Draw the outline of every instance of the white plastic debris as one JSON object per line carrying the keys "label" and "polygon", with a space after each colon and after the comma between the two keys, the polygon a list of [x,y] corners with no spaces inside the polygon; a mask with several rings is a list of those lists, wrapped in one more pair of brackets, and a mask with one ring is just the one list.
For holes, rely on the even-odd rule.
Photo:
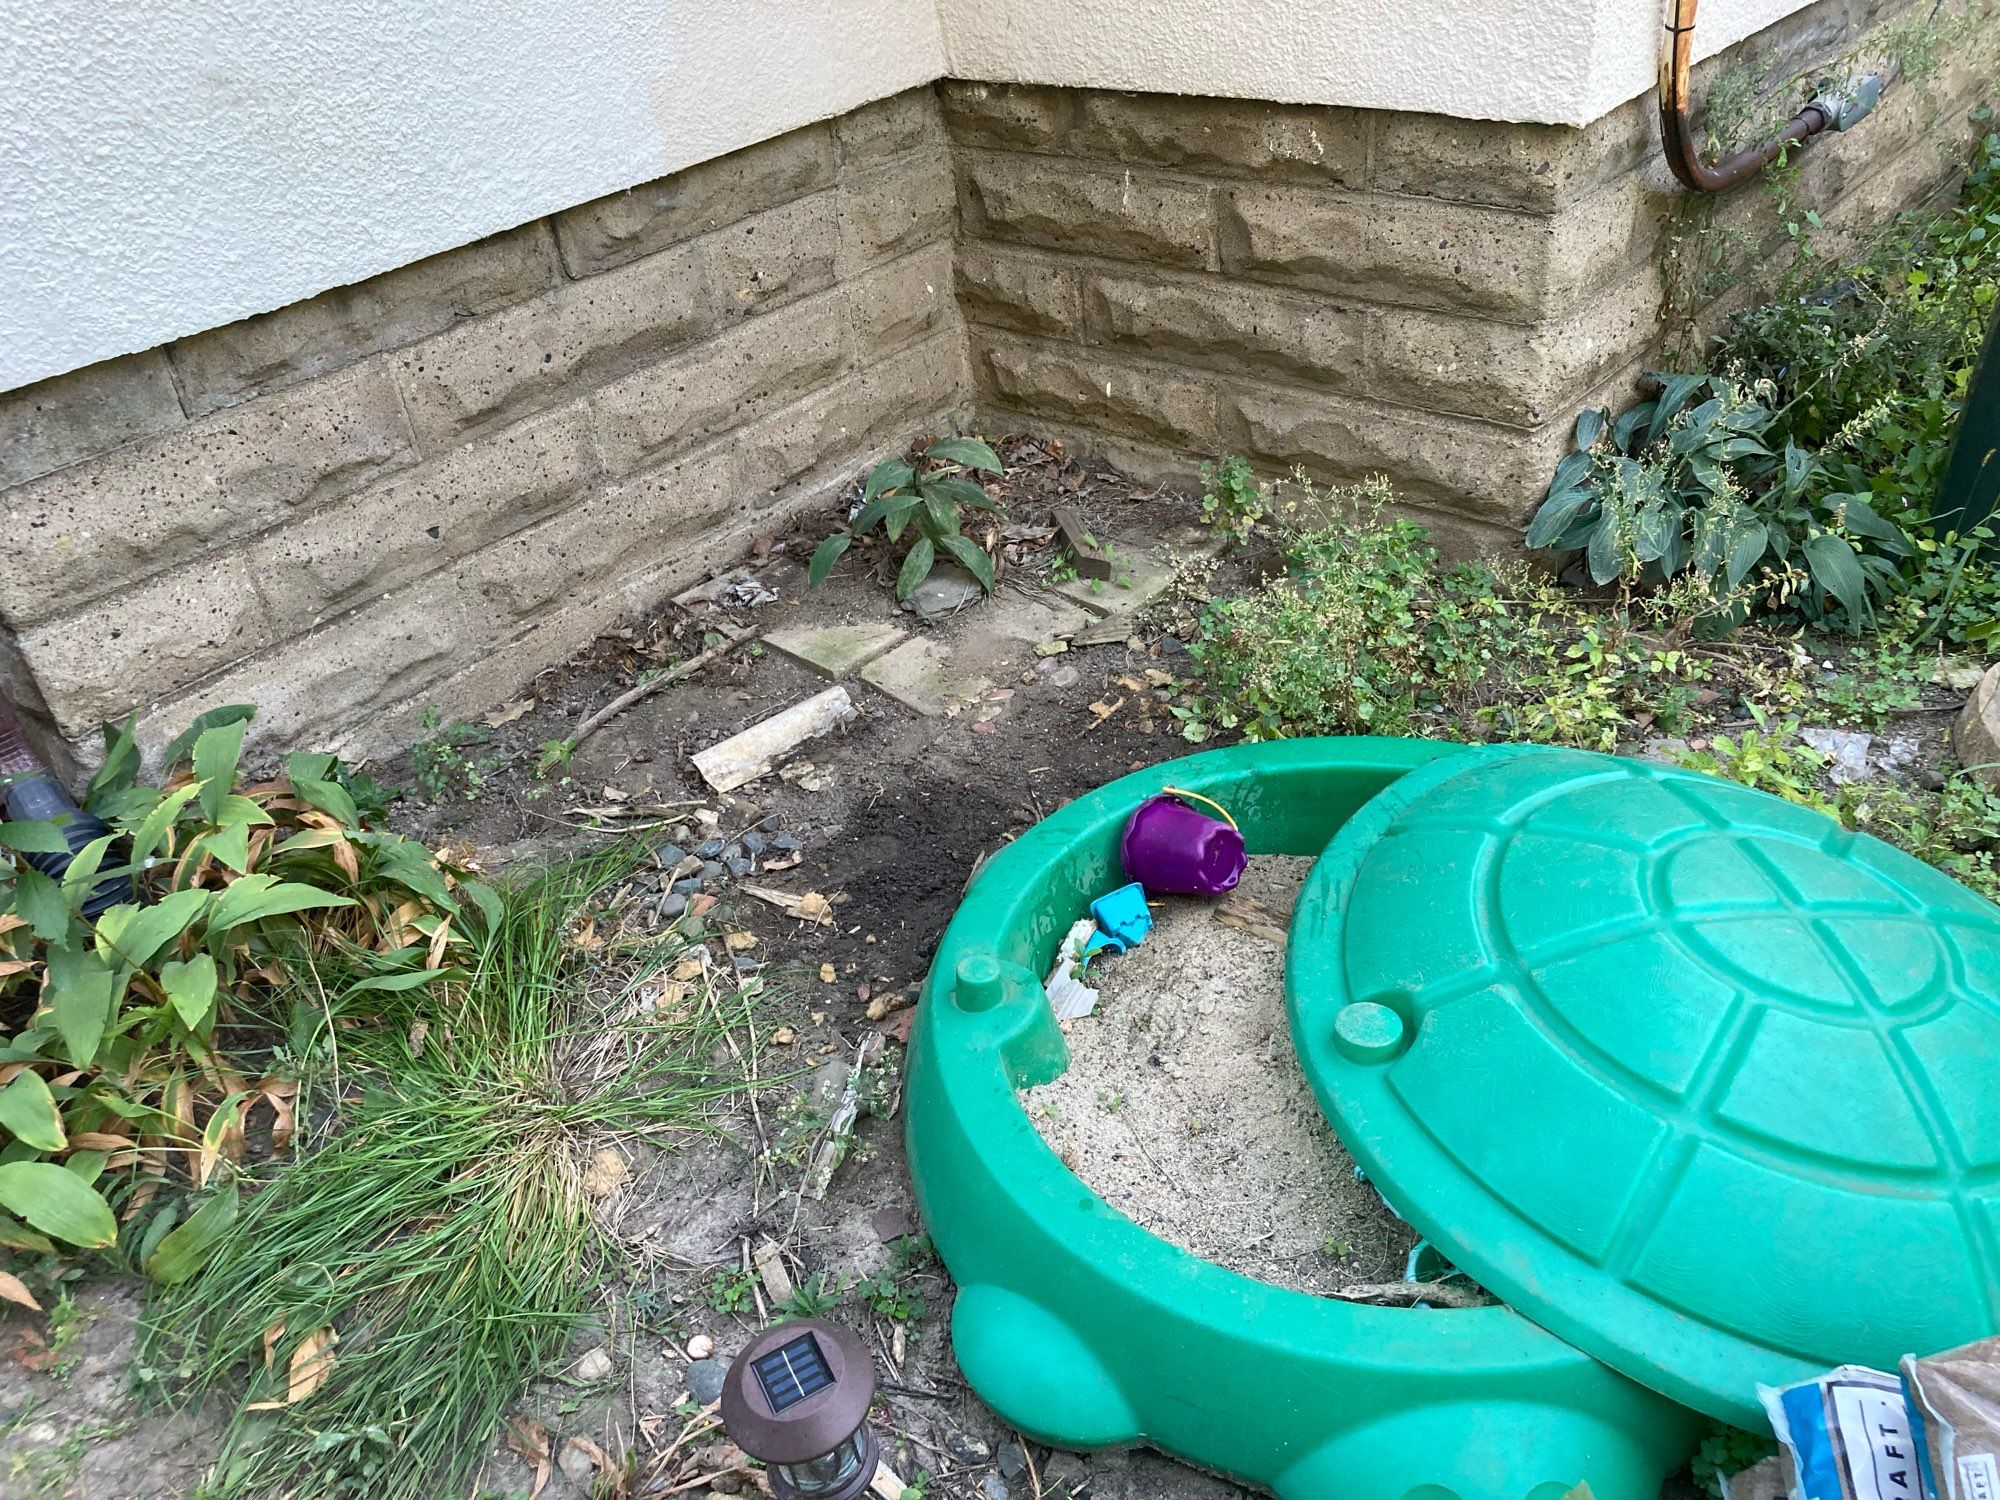
{"label": "white plastic debris", "polygon": [[1073,925],[1061,944],[1054,964],[1045,982],[1045,992],[1057,1021],[1068,1021],[1093,1014],[1099,1001],[1099,992],[1082,981],[1084,948],[1097,931],[1095,920],[1087,915]]}

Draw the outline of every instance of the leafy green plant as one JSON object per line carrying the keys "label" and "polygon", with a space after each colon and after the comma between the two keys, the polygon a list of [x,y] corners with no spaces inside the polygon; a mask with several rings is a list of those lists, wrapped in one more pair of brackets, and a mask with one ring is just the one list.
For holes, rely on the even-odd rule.
{"label": "leafy green plant", "polygon": [[1716,1422],[1702,1438],[1690,1463],[1690,1477],[1707,1493],[1720,1498],[1724,1492],[1722,1481],[1776,1453],[1776,1442],[1767,1434],[1751,1433]]}
{"label": "leafy green plant", "polygon": [[1676,756],[1678,765],[1722,777],[1837,817],[1837,810],[1820,789],[1818,779],[1826,765],[1826,757],[1797,739],[1798,720],[1777,721],[1759,705],[1751,704],[1749,710],[1753,723],[1735,734],[1715,733],[1707,750],[1685,750]]}
{"label": "leafy green plant", "polygon": [[1211,533],[1240,546],[1249,540],[1267,513],[1271,486],[1257,479],[1246,459],[1239,455],[1228,455],[1217,460],[1203,461],[1200,471],[1202,485],[1201,514]]}
{"label": "leafy green plant", "polygon": [[[287,1082],[245,1073],[219,1037],[225,1027],[258,1017],[296,975],[322,968],[329,986],[314,1002],[328,1005],[435,984],[454,975],[466,898],[490,902],[492,893],[446,868],[419,843],[369,827],[333,756],[294,753],[278,777],[250,781],[239,765],[250,706],[211,710],[165,749],[163,784],[143,785],[132,727],[106,732],[107,756],[82,799],[113,831],[84,847],[60,884],[25,863],[0,871],[0,1188],[0,1245],[49,1253],[55,1244],[102,1249],[117,1239],[111,1184],[138,1179],[126,1205],[136,1256],[161,1281],[188,1275],[235,1211],[226,1189],[178,1227],[174,1200],[143,1220],[139,1214],[170,1176],[206,1185],[241,1154],[246,1114],[262,1105],[271,1111],[274,1143],[283,1146],[293,1114]],[[20,853],[59,852],[68,846],[54,823],[0,824],[0,847]],[[90,919],[83,907],[104,881],[130,881],[131,896]]]}
{"label": "leafy green plant", "polygon": [[847,527],[826,538],[816,549],[808,567],[808,584],[818,586],[853,543],[879,526],[886,541],[893,546],[909,533],[911,539],[896,578],[895,597],[905,599],[928,575],[941,553],[961,563],[989,593],[996,584],[992,560],[985,550],[961,533],[966,509],[999,510],[973,473],[1001,474],[1003,466],[987,442],[971,437],[950,437],[931,443],[914,463],[902,458],[879,463],[868,475],[860,507]]}
{"label": "leafy green plant", "polygon": [[791,1295],[780,1304],[776,1311],[780,1319],[800,1319],[825,1317],[836,1309],[849,1288],[838,1275],[823,1271],[814,1273],[795,1286]]}
{"label": "leafy green plant", "polygon": [[733,1267],[718,1267],[710,1273],[705,1283],[704,1294],[710,1306],[718,1312],[735,1315],[751,1311],[755,1305],[754,1289],[758,1279],[755,1272]]}
{"label": "leafy green plant", "polygon": [[475,753],[492,738],[489,729],[462,721],[446,722],[439,707],[432,705],[426,708],[419,722],[424,735],[410,749],[411,773],[424,797],[435,805],[455,795],[462,795],[469,801],[475,799],[484,788],[485,778],[498,767],[498,758]]}
{"label": "leafy green plant", "polygon": [[562,1352],[589,1311],[592,1263],[615,1249],[603,1237],[582,1184],[587,1164],[609,1141],[637,1137],[667,1147],[688,1132],[716,1128],[720,1104],[743,1087],[722,1032],[744,1017],[715,991],[669,1007],[638,1004],[641,989],[677,952],[664,944],[625,959],[623,945],[578,940],[591,894],[628,877],[641,852],[623,845],[593,859],[537,872],[503,887],[494,903],[460,910],[471,951],[446,991],[389,991],[368,1025],[347,1025],[336,1006],[339,1069],[319,1068],[313,1082],[337,1116],[319,1147],[283,1170],[248,1173],[238,1225],[207,1264],[157,1308],[146,1329],[145,1358],[203,1392],[236,1398],[211,1487],[217,1497],[282,1493],[308,1500],[356,1494],[461,1495],[528,1380]]}
{"label": "leafy green plant", "polygon": [[1824,492],[1815,455],[1789,441],[1776,451],[1766,442],[1777,415],[1728,379],[1706,374],[1656,374],[1660,394],[1613,419],[1607,410],[1586,411],[1577,420],[1574,449],[1561,463],[1526,535],[1528,548],[1581,553],[1593,582],[1653,585],[1690,570],[1725,602],[1748,584],[1759,588],[1773,607],[1796,601],[1811,618],[1822,618],[1837,604],[1856,622],[1869,618],[1872,598],[1896,587],[1899,561],[1914,550],[1901,528],[1877,514],[1866,494]]}

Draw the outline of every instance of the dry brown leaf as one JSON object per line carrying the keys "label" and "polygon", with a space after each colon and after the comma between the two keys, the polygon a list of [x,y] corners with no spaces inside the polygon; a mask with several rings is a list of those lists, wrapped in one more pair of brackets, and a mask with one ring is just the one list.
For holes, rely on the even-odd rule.
{"label": "dry brown leaf", "polygon": [[527,715],[535,707],[535,700],[530,696],[492,710],[484,716],[484,722],[489,727],[498,728],[514,722]]}
{"label": "dry brown leaf", "polygon": [[450,939],[451,919],[448,915],[440,921],[432,937],[426,960],[426,968],[432,971],[442,967],[444,955]]}
{"label": "dry brown leaf", "polygon": [[57,1358],[56,1352],[48,1347],[46,1341],[38,1330],[30,1327],[24,1327],[18,1330],[15,1343],[11,1352],[15,1363],[32,1372],[39,1372],[47,1369],[54,1364]]}
{"label": "dry brown leaf", "polygon": [[338,1341],[337,1333],[329,1326],[314,1331],[301,1340],[290,1359],[286,1404],[296,1404],[310,1397],[330,1374],[334,1363],[333,1347]]}
{"label": "dry brown leaf", "polygon": [[506,1446],[533,1468],[535,1477],[528,1500],[536,1500],[546,1486],[551,1475],[550,1433],[540,1421],[524,1414],[516,1414],[506,1422]]}
{"label": "dry brown leaf", "polygon": [[0,1270],[0,1297],[36,1312],[43,1311],[42,1306],[19,1277],[13,1273]]}
{"label": "dry brown leaf", "polygon": [[428,1020],[419,1019],[412,1024],[408,1036],[408,1045],[412,1058],[420,1058],[423,1054],[429,1027]]}
{"label": "dry brown leaf", "polygon": [[72,1149],[83,1150],[118,1151],[132,1146],[133,1142],[129,1136],[106,1132],[82,1131],[70,1135],[69,1144]]}
{"label": "dry brown leaf", "polygon": [[286,1325],[282,1320],[267,1327],[263,1334],[262,1339],[264,1364],[267,1371],[273,1370],[275,1362],[275,1345],[282,1336]]}
{"label": "dry brown leaf", "polygon": [[837,971],[832,963],[828,962],[821,965],[819,975],[821,982],[829,984],[834,983],[837,977]]}

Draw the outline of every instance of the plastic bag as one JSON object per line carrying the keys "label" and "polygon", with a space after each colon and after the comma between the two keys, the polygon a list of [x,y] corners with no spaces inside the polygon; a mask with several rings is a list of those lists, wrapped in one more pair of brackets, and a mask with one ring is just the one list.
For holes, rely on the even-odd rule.
{"label": "plastic bag", "polygon": [[1900,1364],[1910,1409],[1918,1421],[1919,1448],[1924,1460],[1924,1482],[1937,1500],[2000,1500],[2000,1338],[1991,1338],[1922,1359],[1907,1355]]}
{"label": "plastic bag", "polygon": [[1824,1376],[1780,1389],[1759,1386],[1759,1393],[1792,1471],[1794,1500],[1924,1500],[1921,1458],[1899,1377],[1858,1366],[1843,1366]]}

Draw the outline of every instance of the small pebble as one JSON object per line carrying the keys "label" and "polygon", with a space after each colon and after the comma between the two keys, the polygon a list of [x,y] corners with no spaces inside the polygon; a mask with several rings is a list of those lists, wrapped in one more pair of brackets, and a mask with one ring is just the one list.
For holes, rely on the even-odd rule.
{"label": "small pebble", "polygon": [[675,882],[672,888],[674,894],[684,897],[699,893],[702,888],[702,882],[700,878],[693,877]]}
{"label": "small pebble", "polygon": [[720,878],[724,873],[724,866],[718,861],[714,859],[705,859],[701,868],[702,879],[709,880]]}
{"label": "small pebble", "polygon": [[1025,1472],[1027,1465],[1026,1451],[1019,1442],[1009,1439],[1000,1444],[997,1456],[997,1464],[1000,1475],[1007,1479],[1017,1478]]}
{"label": "small pebble", "polygon": [[688,902],[686,894],[670,893],[662,898],[658,909],[662,918],[672,918],[680,916],[685,910]]}
{"label": "small pebble", "polygon": [[765,837],[760,833],[752,831],[742,836],[741,843],[742,848],[752,855],[762,854],[766,846]]}
{"label": "small pebble", "polygon": [[654,862],[660,870],[672,870],[685,856],[685,851],[675,843],[667,843],[658,847],[654,853]]}
{"label": "small pebble", "polygon": [[743,852],[742,844],[736,842],[732,842],[725,845],[719,857],[726,862],[741,857]]}
{"label": "small pebble", "polygon": [[787,833],[782,833],[770,839],[770,847],[775,850],[785,852],[800,850],[803,846],[800,840],[794,836]]}
{"label": "small pebble", "polygon": [[613,1371],[613,1361],[609,1352],[601,1346],[589,1351],[579,1360],[574,1370],[575,1379],[585,1383],[593,1383],[606,1377]]}
{"label": "small pebble", "polygon": [[981,1500],[1009,1500],[1009,1490],[1006,1482],[997,1474],[988,1473],[981,1479]]}
{"label": "small pebble", "polygon": [[697,856],[705,860],[712,860],[720,855],[725,845],[723,840],[719,838],[709,838],[700,843],[694,851]]}
{"label": "small pebble", "polygon": [[724,1360],[708,1357],[691,1363],[685,1373],[688,1393],[691,1399],[702,1407],[719,1399],[726,1380],[728,1365]]}
{"label": "small pebble", "polygon": [[686,1351],[691,1360],[699,1361],[707,1359],[713,1354],[714,1346],[712,1338],[705,1334],[696,1334],[687,1342]]}
{"label": "small pebble", "polygon": [[739,856],[725,860],[726,867],[732,876],[741,877],[751,873],[753,866],[749,859]]}

